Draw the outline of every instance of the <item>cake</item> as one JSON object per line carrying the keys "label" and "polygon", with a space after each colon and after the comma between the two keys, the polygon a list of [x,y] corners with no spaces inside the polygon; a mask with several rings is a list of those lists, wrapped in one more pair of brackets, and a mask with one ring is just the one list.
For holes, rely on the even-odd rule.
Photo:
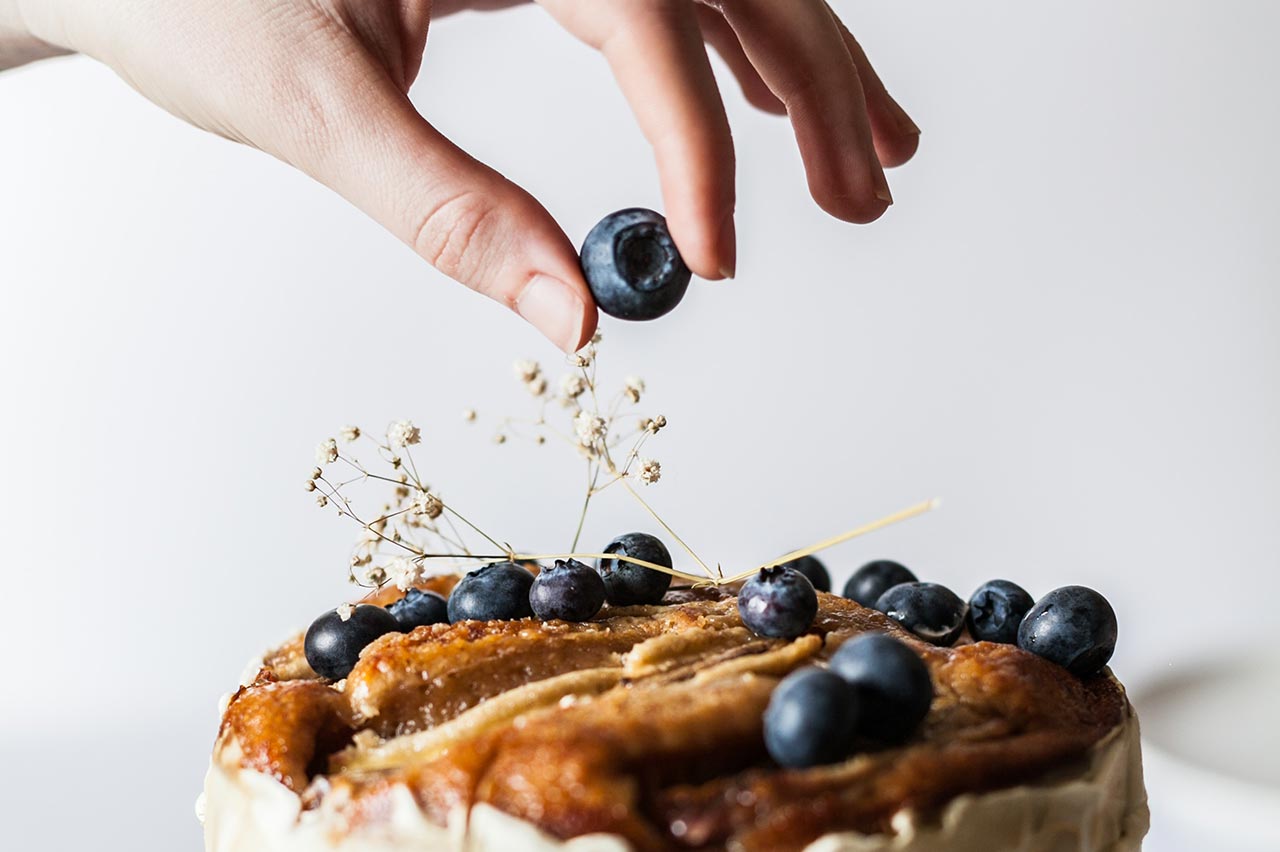
{"label": "cake", "polygon": [[[744,626],[734,588],[672,588],[658,605],[603,607],[590,621],[493,620],[435,624],[383,635],[369,644],[343,680],[321,679],[307,662],[301,634],[264,655],[225,704],[201,803],[207,852],[466,850],[851,850],[1033,850],[1047,852],[1138,849],[1148,824],[1136,716],[1109,668],[1083,677],[1015,645],[973,640],[967,632],[950,648],[923,641],[891,617],[845,598],[820,591],[812,624],[797,637],[768,639]],[[902,744],[859,749],[835,763],[790,769],[771,759],[762,735],[764,711],[779,680],[798,669],[823,665],[842,644],[871,631],[895,637],[919,655],[933,680],[934,700],[918,729]],[[423,579],[415,587],[448,596],[458,576]],[[388,606],[404,593],[388,585],[365,601]]]}

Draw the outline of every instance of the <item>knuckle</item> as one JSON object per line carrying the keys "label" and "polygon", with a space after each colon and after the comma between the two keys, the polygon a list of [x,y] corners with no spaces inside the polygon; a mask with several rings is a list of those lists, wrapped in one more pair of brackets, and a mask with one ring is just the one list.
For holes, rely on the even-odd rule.
{"label": "knuckle", "polygon": [[500,217],[498,209],[492,201],[473,191],[462,191],[434,204],[420,218],[414,231],[413,249],[433,266],[445,274],[485,292],[484,282],[492,277],[481,274],[487,267],[496,247]]}

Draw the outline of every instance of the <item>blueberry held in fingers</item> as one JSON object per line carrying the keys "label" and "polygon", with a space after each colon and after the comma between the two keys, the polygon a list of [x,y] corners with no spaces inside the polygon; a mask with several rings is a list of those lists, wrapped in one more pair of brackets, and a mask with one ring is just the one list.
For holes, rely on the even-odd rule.
{"label": "blueberry held in fingers", "polygon": [[1118,627],[1114,611],[1107,599],[1094,590],[1080,586],[1066,586],[1050,592],[1034,605],[1022,620],[1018,633],[1018,646],[1058,664],[1080,677],[1096,674],[1109,660],[1115,649]]}
{"label": "blueberry held in fingers", "polygon": [[966,620],[971,636],[977,641],[986,641],[1010,644],[1016,644],[1019,626],[1024,616],[1034,606],[1034,600],[1029,593],[1016,584],[1005,580],[992,580],[979,587],[970,598]]}
{"label": "blueberry held in fingers", "polygon": [[529,602],[535,616],[543,620],[559,620],[575,622],[587,621],[597,614],[605,602],[605,583],[596,571],[577,560],[556,560],[552,567],[543,569],[535,579],[529,593]]}
{"label": "blueberry held in fingers", "polygon": [[450,623],[468,620],[513,620],[533,616],[528,594],[535,578],[528,570],[512,562],[497,562],[466,574],[454,588],[448,600],[448,614]]}
{"label": "blueberry held in fingers", "polygon": [[744,625],[758,635],[779,638],[791,638],[801,635],[809,629],[817,612],[818,606],[817,594],[811,582],[801,572],[782,566],[763,569],[740,589],[738,600],[739,613]]}
{"label": "blueberry held in fingers", "polygon": [[662,215],[644,208],[630,208],[608,215],[590,231],[583,245],[580,257],[582,270],[599,309],[612,316],[626,320],[653,320],[674,309],[686,293],[691,275],[673,240]]}
{"label": "blueberry held in fingers", "polygon": [[784,563],[784,567],[792,568],[807,577],[817,591],[830,592],[831,588],[830,576],[824,564],[814,556],[809,555]]}
{"label": "blueberry held in fingers", "polygon": [[408,632],[417,627],[448,622],[447,600],[438,593],[411,588],[406,593],[403,598],[390,604],[387,609],[399,624],[401,631]]}
{"label": "blueberry held in fingers", "polygon": [[884,613],[921,639],[936,645],[948,646],[954,643],[964,627],[966,603],[949,589],[939,584],[923,582],[897,584],[888,590],[877,600],[875,608]]}
{"label": "blueberry held in fingers", "polygon": [[903,565],[891,560],[877,560],[865,564],[853,574],[844,587],[843,596],[864,606],[874,608],[877,601],[884,592],[898,584],[918,581],[916,575]]}
{"label": "blueberry held in fingers", "polygon": [[[599,559],[596,568],[604,582],[607,602],[615,606],[654,605],[661,602],[671,583],[672,575],[619,559]],[[604,553],[625,556],[670,568],[673,564],[672,557],[663,542],[654,536],[639,531],[615,537],[605,548]]]}
{"label": "blueberry held in fingers", "polygon": [[884,633],[869,633],[856,636],[840,646],[830,660],[830,670],[840,676],[854,688],[859,700],[858,734],[888,745],[900,744],[910,737],[927,714],[934,696],[932,681],[928,668],[918,654],[906,644]]}
{"label": "blueberry held in fingers", "polygon": [[385,634],[402,630],[395,617],[382,607],[363,604],[352,607],[346,606],[327,612],[316,619],[309,627],[304,638],[304,653],[308,663],[315,672],[323,677],[335,680],[345,678],[358,661],[361,651],[374,640]]}
{"label": "blueberry held in fingers", "polygon": [[769,755],[783,767],[800,768],[837,762],[849,756],[858,719],[858,706],[852,689],[842,678],[828,670],[811,667],[795,671],[782,680],[774,690],[764,714],[764,739]]}

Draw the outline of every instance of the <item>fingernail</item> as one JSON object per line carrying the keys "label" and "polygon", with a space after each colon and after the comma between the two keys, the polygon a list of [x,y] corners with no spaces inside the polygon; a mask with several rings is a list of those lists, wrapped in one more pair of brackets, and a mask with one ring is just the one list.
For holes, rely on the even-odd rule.
{"label": "fingernail", "polygon": [[720,275],[726,279],[734,278],[736,267],[736,230],[733,213],[730,213],[722,224],[719,239],[719,249],[724,259],[719,269]]}
{"label": "fingernail", "polygon": [[877,186],[874,193],[877,198],[889,204],[893,204],[893,198],[887,185],[883,186]]}
{"label": "fingernail", "polygon": [[564,282],[548,275],[539,274],[534,276],[518,298],[516,304],[517,312],[560,348],[569,354],[575,351],[581,336],[585,311],[585,306],[576,289]]}

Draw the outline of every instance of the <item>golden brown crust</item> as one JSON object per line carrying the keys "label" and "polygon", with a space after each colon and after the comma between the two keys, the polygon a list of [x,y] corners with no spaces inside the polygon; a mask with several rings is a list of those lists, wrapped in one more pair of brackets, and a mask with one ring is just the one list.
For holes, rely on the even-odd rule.
{"label": "golden brown crust", "polygon": [[[1013,646],[980,643],[942,649],[919,642],[881,614],[825,593],[811,634],[791,642],[755,638],[741,626],[732,596],[713,591],[672,593],[673,605],[606,611],[593,623],[512,622],[441,625],[383,637],[368,648],[340,691],[313,679],[276,682],[297,672],[296,655],[273,654],[256,683],[240,691],[227,712],[219,743],[237,743],[239,764],[280,778],[297,791],[306,785],[308,765],[327,774],[321,790],[341,791],[351,825],[383,819],[392,786],[408,787],[428,817],[442,824],[451,810],[485,802],[563,838],[597,831],[620,835],[640,849],[680,848],[798,849],[822,834],[843,829],[877,833],[904,806],[927,812],[957,796],[1036,779],[1081,757],[1125,716],[1125,700],[1117,684],[1105,674],[1084,681]],[[849,637],[870,630],[890,631],[917,650],[930,668],[938,695],[919,733],[902,748],[868,752],[833,767],[784,771],[772,765],[763,748],[760,716],[777,679],[816,656],[824,658]],[[490,712],[480,725],[465,710],[531,681],[548,686],[513,692],[510,712]],[[357,729],[356,745],[324,764]]]}

